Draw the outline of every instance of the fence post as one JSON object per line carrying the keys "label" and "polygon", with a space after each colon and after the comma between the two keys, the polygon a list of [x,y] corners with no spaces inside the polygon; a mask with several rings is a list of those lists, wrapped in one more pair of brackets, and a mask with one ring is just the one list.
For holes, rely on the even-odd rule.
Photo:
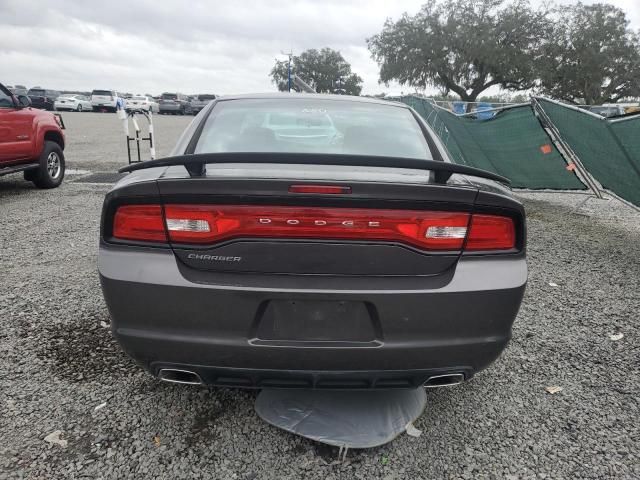
{"label": "fence post", "polygon": [[598,184],[591,174],[587,170],[577,155],[562,137],[560,132],[548,116],[538,101],[536,97],[532,97],[531,102],[534,112],[540,120],[543,127],[549,130],[551,139],[557,147],[561,155],[568,157],[568,160],[575,165],[580,178],[593,192],[597,198],[602,199],[603,197]]}

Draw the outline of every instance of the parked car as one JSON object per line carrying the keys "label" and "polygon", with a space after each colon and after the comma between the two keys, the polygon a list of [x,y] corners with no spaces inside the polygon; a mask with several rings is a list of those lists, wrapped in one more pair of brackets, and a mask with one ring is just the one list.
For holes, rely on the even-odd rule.
{"label": "parked car", "polygon": [[84,111],[92,111],[92,104],[90,99],[84,95],[78,94],[64,94],[57,98],[54,104],[55,110],[64,110],[81,112]]}
{"label": "parked car", "polygon": [[28,96],[31,102],[32,107],[46,110],[53,111],[55,101],[61,93],[54,90],[46,89],[39,87],[34,87],[28,90]]}
{"label": "parked car", "polygon": [[100,112],[108,111],[115,112],[117,108],[117,104],[119,97],[118,92],[111,90],[93,90],[91,94],[91,102],[93,111]]}
{"label": "parked car", "polygon": [[140,95],[136,96],[133,96],[129,99],[126,100],[126,110],[139,110],[150,111],[153,113],[159,112],[159,105],[152,97],[144,95]]}
{"label": "parked car", "polygon": [[183,115],[192,113],[192,108],[188,98],[186,95],[179,93],[163,93],[159,101],[159,114],[178,114]]}
{"label": "parked car", "polygon": [[198,113],[207,105],[213,100],[214,100],[218,97],[213,94],[201,94],[195,96],[191,102],[192,112],[194,115]]}
{"label": "parked car", "polygon": [[[245,387],[282,387],[367,389],[432,387],[458,384],[494,362],[508,343],[527,281],[524,208],[497,174],[453,163],[430,127],[410,107],[398,103],[340,95],[268,94],[220,98],[186,129],[169,157],[121,168],[130,173],[107,194],[103,205],[98,261],[102,289],[112,320],[112,331],[126,352],[154,375],[168,382]],[[329,116],[340,133],[338,143],[288,142],[264,125],[267,115],[296,115],[300,130]]]}
{"label": "parked car", "polygon": [[0,176],[12,173],[23,172],[25,179],[31,181],[39,188],[50,188],[57,187],[62,182],[65,171],[65,161],[64,157],[65,137],[63,131],[64,125],[59,115],[37,109],[31,108],[29,96],[23,95],[15,96],[0,83]]}
{"label": "parked car", "polygon": [[25,86],[21,85],[16,85],[14,86],[7,86],[7,90],[8,88],[13,94],[17,96],[20,95],[24,95],[24,96],[28,95],[28,90]]}

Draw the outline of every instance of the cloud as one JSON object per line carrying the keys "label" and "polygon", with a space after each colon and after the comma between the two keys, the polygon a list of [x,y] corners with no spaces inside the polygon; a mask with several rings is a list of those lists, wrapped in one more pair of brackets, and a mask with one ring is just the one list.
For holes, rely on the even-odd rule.
{"label": "cloud", "polygon": [[[12,67],[3,71],[2,83],[72,90],[90,90],[96,88],[112,88],[134,93],[160,93],[164,91],[231,93],[270,91],[275,89],[268,76],[276,57],[282,59],[281,51],[293,50],[296,54],[308,48],[330,47],[339,50],[364,81],[364,93],[411,90],[393,85],[389,88],[378,85],[378,67],[370,57],[365,39],[380,31],[386,18],[397,18],[406,11],[412,14],[418,11],[424,0],[389,1],[385,0],[305,0],[295,1],[273,0],[250,0],[225,3],[196,0],[185,2],[174,0],[113,0],[103,3],[62,0],[39,1],[31,0],[3,0],[0,4],[0,64]],[[610,0],[627,11],[637,29],[640,24],[640,3],[636,0]]]}
{"label": "cloud", "polygon": [[378,92],[378,67],[370,58],[365,39],[379,31],[388,16],[398,17],[405,9],[413,13],[420,8],[421,1],[404,2],[401,6],[382,0],[284,2],[280,0],[235,2],[232,7],[218,2],[193,1],[188,3],[173,1],[154,2],[114,0],[98,8],[94,2],[51,1],[47,3],[9,0],[0,4],[0,26],[5,40],[0,44],[0,63],[13,66],[1,81],[63,89],[117,88],[122,91],[159,93],[165,91],[230,93],[275,90],[268,76],[276,58],[283,58],[281,51],[292,49],[296,54],[306,49],[327,46],[339,50],[365,80],[365,92]]}

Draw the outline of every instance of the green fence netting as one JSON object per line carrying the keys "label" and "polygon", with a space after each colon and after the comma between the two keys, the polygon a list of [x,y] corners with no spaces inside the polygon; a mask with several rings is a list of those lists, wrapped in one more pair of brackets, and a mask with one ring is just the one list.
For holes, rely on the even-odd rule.
{"label": "green fence netting", "polygon": [[616,120],[609,120],[597,117],[581,111],[540,97],[538,102],[557,129],[563,139],[572,149],[581,161],[588,172],[604,187],[610,190],[622,198],[640,207],[640,116],[636,115]]}
{"label": "green fence netting", "polygon": [[494,172],[509,178],[514,188],[545,189],[582,189],[586,188],[573,172],[566,169],[566,163],[537,119],[530,105],[518,106],[499,111],[492,117],[484,120],[458,116],[444,109],[435,106],[429,100],[417,97],[402,97],[401,101],[413,107],[430,125],[447,148],[453,161]]}

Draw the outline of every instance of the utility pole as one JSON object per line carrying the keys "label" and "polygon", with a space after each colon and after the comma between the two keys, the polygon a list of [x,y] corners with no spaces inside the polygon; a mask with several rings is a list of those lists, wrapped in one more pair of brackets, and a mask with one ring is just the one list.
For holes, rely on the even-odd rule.
{"label": "utility pole", "polygon": [[337,83],[338,88],[334,88],[334,93],[340,94],[342,95],[346,94],[346,90],[343,87],[343,76],[339,75],[334,83],[334,87]]}
{"label": "utility pole", "polygon": [[292,55],[293,55],[292,51],[288,52],[288,53],[281,51],[282,54],[288,56],[288,91],[291,92],[292,81],[291,70],[291,63]]}

